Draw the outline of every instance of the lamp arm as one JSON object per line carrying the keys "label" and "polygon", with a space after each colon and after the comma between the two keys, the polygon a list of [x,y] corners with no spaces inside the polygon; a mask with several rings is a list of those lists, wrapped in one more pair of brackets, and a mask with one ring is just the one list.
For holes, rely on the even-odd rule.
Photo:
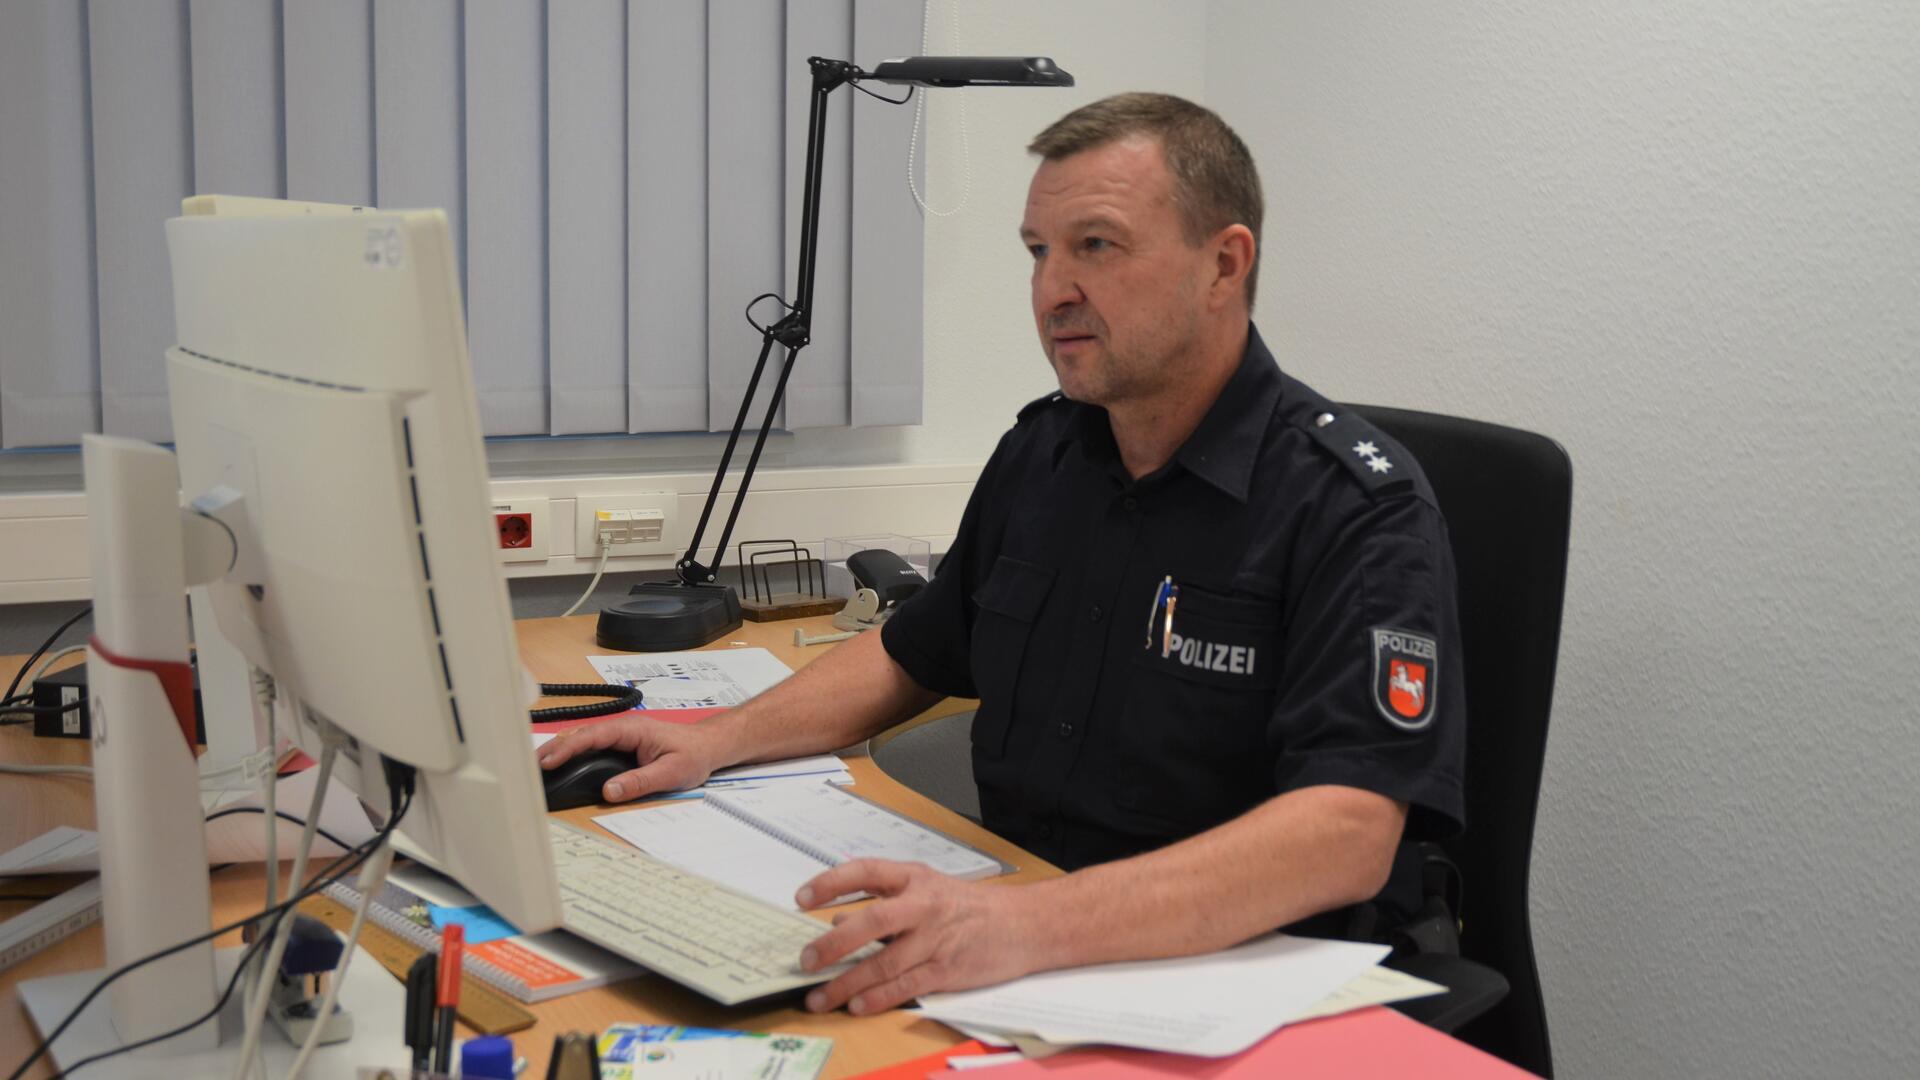
{"label": "lamp arm", "polygon": [[[800,243],[796,280],[797,298],[783,317],[763,329],[761,350],[693,535],[676,567],[681,583],[688,585],[712,584],[727,547],[799,352],[810,342],[811,316],[817,261],[824,140],[828,97],[840,84],[865,77],[865,73],[849,62],[810,57],[812,76]],[[698,563],[697,556],[706,529],[723,487],[724,479],[771,351],[776,344],[786,348],[786,355],[710,565]]]}

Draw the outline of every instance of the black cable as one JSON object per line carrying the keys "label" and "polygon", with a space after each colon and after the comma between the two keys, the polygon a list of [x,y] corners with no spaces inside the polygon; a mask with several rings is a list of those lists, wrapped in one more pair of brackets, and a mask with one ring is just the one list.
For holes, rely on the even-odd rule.
{"label": "black cable", "polygon": [[28,658],[10,682],[4,694],[0,694],[0,700],[10,700],[15,698],[16,691],[22,679],[65,632],[82,618],[90,614],[93,608],[89,604],[60,625]]}
{"label": "black cable", "polygon": [[875,99],[888,104],[899,105],[909,102],[913,97],[917,86],[910,85],[906,93],[902,98],[896,99],[886,97],[872,90],[868,89],[857,82],[848,83],[855,89]]}
{"label": "black cable", "polygon": [[[264,814],[264,807],[245,806],[247,807],[232,807],[221,810],[207,816],[205,820],[210,822],[227,816],[246,813]],[[316,825],[315,830],[317,835],[347,852],[352,851],[355,846],[340,839],[324,828]],[[276,809],[276,817],[302,827],[306,825],[305,819]]]}
{"label": "black cable", "polygon": [[212,1009],[188,1024],[109,1051],[105,1051],[82,1059],[65,1070],[56,1071],[53,1080],[68,1076],[89,1064],[175,1037],[216,1017],[225,1007],[256,953],[272,935],[261,934],[244,948],[234,971]]}
{"label": "black cable", "polygon": [[123,975],[149,963],[265,918],[271,918],[269,925],[243,953],[234,975],[214,1008],[182,1026],[150,1038],[84,1059],[55,1076],[65,1076],[87,1064],[149,1045],[189,1031],[217,1015],[260,944],[271,939],[280,922],[297,904],[356,869],[389,838],[411,803],[412,793],[410,788],[381,832],[364,844],[353,848],[322,877],[317,877],[289,899],[261,912],[136,960],[104,976],[7,1080],[17,1080],[51,1045],[105,987]]}
{"label": "black cable", "polygon": [[763,326],[754,320],[752,313],[752,309],[763,300],[771,298],[785,310],[789,312],[793,311],[793,306],[789,304],[777,293],[769,292],[758,295],[749,302],[744,310],[744,316],[749,325],[764,336],[770,332],[768,328]]}
{"label": "black cable", "polygon": [[[257,935],[255,945],[271,937],[280,920],[301,902],[355,870],[388,840],[412,803],[414,788],[411,769],[383,758],[395,804],[380,832],[363,844],[357,846],[288,899],[258,913],[134,960],[100,979],[9,1076],[7,1080],[18,1080],[52,1045],[106,987],[125,974],[153,962],[264,919],[272,920],[267,932]],[[130,1045],[84,1059],[58,1075],[68,1075],[86,1064],[138,1048],[186,1032],[217,1015],[232,989],[232,981],[215,1009],[176,1029]],[[236,972],[244,971],[251,947]],[[404,777],[404,788],[394,779]]]}
{"label": "black cable", "polygon": [[585,719],[628,711],[639,706],[644,696],[640,688],[615,684],[557,684],[541,683],[540,689],[543,696],[605,697],[609,700],[589,705],[560,706],[530,711],[530,720],[535,723],[562,720]]}

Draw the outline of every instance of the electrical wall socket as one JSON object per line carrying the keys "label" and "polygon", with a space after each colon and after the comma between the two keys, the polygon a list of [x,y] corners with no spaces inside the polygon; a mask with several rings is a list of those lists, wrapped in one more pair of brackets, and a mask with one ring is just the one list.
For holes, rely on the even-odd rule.
{"label": "electrical wall socket", "polygon": [[600,551],[599,538],[604,532],[610,539],[610,556],[677,554],[678,537],[675,529],[679,498],[678,492],[653,492],[627,495],[579,495],[575,502],[575,557],[581,559],[596,559]]}
{"label": "electrical wall socket", "polygon": [[490,504],[492,518],[496,531],[496,551],[498,560],[503,563],[524,562],[544,562],[550,557],[551,517],[549,500],[541,497],[522,497],[509,500],[495,500]]}

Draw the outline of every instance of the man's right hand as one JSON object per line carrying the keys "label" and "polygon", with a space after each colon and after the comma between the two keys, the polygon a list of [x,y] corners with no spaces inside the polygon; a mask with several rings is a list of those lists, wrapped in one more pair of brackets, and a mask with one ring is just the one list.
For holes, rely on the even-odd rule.
{"label": "man's right hand", "polygon": [[721,735],[711,725],[672,723],[641,716],[623,716],[601,722],[565,729],[537,749],[536,754],[542,770],[552,769],[577,755],[607,748],[633,753],[638,767],[610,779],[603,787],[603,796],[607,802],[621,802],[660,792],[690,789],[703,784],[714,770],[730,764]]}

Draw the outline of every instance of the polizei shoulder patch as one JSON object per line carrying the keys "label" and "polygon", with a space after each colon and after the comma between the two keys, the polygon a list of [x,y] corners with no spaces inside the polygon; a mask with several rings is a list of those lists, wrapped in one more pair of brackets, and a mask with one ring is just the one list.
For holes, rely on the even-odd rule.
{"label": "polizei shoulder patch", "polygon": [[1435,638],[1397,629],[1376,627],[1371,630],[1373,658],[1372,696],[1377,709],[1388,722],[1405,731],[1418,731],[1427,727],[1433,719],[1435,698],[1434,684],[1438,669],[1437,644]]}

